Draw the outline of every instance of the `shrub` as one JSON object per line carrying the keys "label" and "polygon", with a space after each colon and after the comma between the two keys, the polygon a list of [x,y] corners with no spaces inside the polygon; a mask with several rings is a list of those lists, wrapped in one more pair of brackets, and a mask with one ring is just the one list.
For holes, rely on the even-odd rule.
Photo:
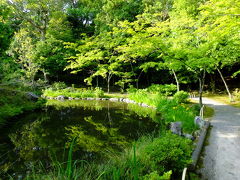
{"label": "shrub", "polygon": [[186,103],[189,96],[189,94],[188,93],[183,91],[178,91],[180,92],[175,93],[173,97],[174,97],[175,100],[179,103]]}
{"label": "shrub", "polygon": [[131,85],[130,86],[127,90],[127,91],[129,94],[131,93],[135,93],[139,90],[136,88],[135,88]]}
{"label": "shrub", "polygon": [[59,90],[64,89],[68,86],[63,82],[56,82],[52,84],[52,89],[55,90]]}
{"label": "shrub", "polygon": [[160,137],[155,138],[148,136],[144,136],[137,141],[132,151],[126,151],[120,156],[112,158],[113,162],[112,163],[107,171],[105,179],[109,179],[106,177],[112,177],[112,174],[114,174],[115,169],[119,169],[119,179],[134,179],[134,177],[138,177],[143,180],[148,179],[157,180],[170,179],[171,174],[178,175],[182,173],[183,168],[187,166],[191,161],[192,145],[192,141],[176,135],[170,133],[166,133]]}
{"label": "shrub", "polygon": [[161,85],[157,84],[153,84],[147,88],[147,91],[150,93],[159,93],[167,96],[172,95],[177,91],[177,86],[173,84],[167,84]]}
{"label": "shrub", "polygon": [[151,172],[150,174],[144,176],[143,179],[144,180],[170,180],[171,178],[172,171],[170,171],[163,174],[165,175],[161,176],[156,172],[158,171],[153,171],[155,172]]}
{"label": "shrub", "polygon": [[96,87],[94,91],[95,93],[95,95],[97,98],[102,97],[104,96],[104,92],[101,88],[97,87]]}
{"label": "shrub", "polygon": [[[162,136],[163,137],[153,139],[153,141],[144,147],[144,148],[140,154],[140,161],[143,167],[148,168],[147,172],[152,172],[156,171],[161,175],[168,171],[172,170],[174,173],[179,174],[181,173],[183,168],[188,164],[191,163],[191,157],[192,149],[191,140],[186,139],[176,135],[170,133],[166,133],[166,135]],[[142,169],[142,172],[146,171],[146,169]]]}

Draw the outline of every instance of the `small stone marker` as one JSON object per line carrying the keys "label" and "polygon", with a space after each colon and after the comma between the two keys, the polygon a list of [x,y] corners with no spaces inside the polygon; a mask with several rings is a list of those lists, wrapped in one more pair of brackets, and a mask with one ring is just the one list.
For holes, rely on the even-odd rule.
{"label": "small stone marker", "polygon": [[205,122],[201,117],[197,116],[196,116],[194,120],[194,123],[200,127],[201,128],[203,128],[205,124]]}
{"label": "small stone marker", "polygon": [[180,122],[171,122],[170,127],[170,131],[174,134],[176,134],[180,136],[182,135],[182,123]]}

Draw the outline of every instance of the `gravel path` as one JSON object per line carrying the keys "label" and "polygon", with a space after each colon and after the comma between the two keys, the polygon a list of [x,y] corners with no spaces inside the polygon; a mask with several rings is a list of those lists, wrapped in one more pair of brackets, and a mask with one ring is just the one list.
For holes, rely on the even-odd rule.
{"label": "gravel path", "polygon": [[240,180],[240,109],[205,98],[204,98],[202,103],[209,105],[215,109],[215,114],[211,121],[212,129],[210,133],[209,142],[205,149],[203,163],[203,167],[200,171],[202,174],[202,179],[213,180]]}

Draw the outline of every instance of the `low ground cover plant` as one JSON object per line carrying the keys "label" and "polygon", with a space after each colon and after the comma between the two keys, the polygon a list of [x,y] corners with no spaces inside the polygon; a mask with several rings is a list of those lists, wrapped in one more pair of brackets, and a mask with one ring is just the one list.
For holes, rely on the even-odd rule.
{"label": "low ground cover plant", "polygon": [[[105,96],[104,95],[104,91],[100,88],[99,87],[93,88],[88,88],[90,89],[84,88],[77,88],[71,87],[65,88],[59,88],[59,86],[56,88],[55,84],[54,87],[51,87],[43,91],[43,95],[47,97],[52,97],[63,96],[75,98],[82,98],[93,97],[97,98]],[[63,87],[62,85],[61,87]]]}

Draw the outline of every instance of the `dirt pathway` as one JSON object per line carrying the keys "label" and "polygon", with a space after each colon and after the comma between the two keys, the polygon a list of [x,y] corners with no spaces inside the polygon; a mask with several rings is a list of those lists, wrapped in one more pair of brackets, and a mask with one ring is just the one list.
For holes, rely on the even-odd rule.
{"label": "dirt pathway", "polygon": [[209,144],[205,148],[203,164],[204,167],[200,170],[203,176],[203,179],[212,180],[240,180],[240,109],[205,98],[203,100],[204,104],[207,104],[215,109],[215,114],[211,121],[212,128],[209,139],[208,138]]}

